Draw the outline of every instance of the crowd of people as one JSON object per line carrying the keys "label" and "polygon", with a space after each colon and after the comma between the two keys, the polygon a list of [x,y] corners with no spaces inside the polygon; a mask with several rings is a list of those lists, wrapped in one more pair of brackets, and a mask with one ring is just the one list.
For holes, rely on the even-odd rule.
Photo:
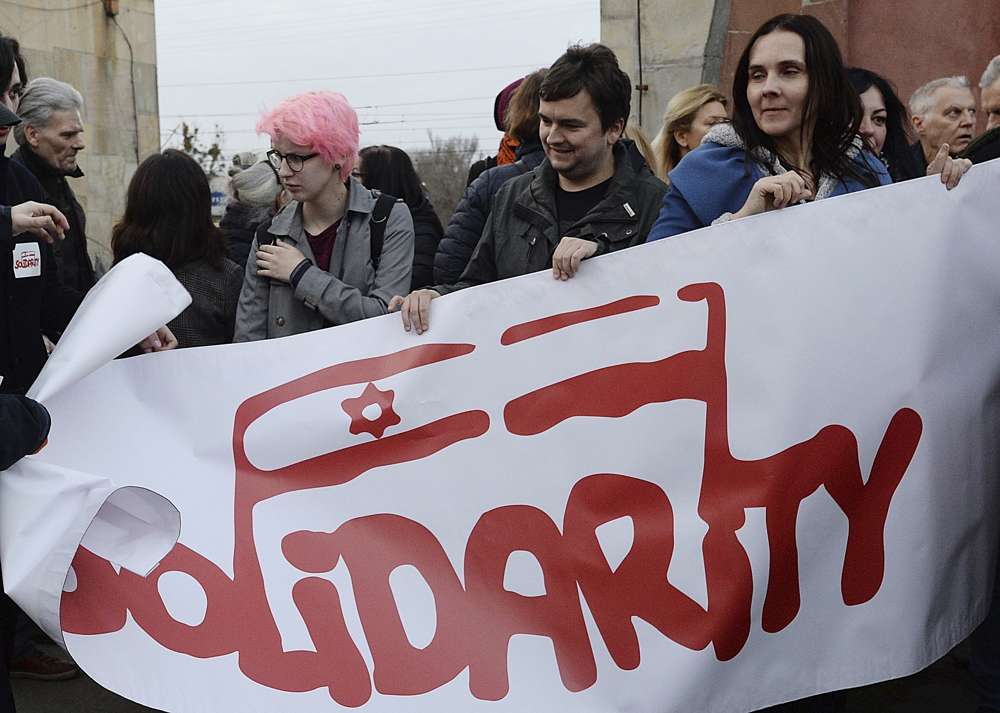
{"label": "crowd of people", "polygon": [[[836,41],[821,21],[807,15],[778,15],[756,30],[739,60],[730,92],[705,84],[683,90],[669,101],[660,131],[651,143],[629,119],[632,83],[609,48],[599,44],[571,47],[552,64],[506,86],[497,98],[494,115],[504,136],[496,155],[470,168],[468,190],[443,227],[410,157],[396,146],[360,146],[358,115],[341,93],[314,91],[290,97],[262,115],[256,129],[271,140],[269,151],[235,157],[230,200],[219,227],[212,221],[210,187],[202,169],[188,154],[170,149],[144,159],[129,182],[125,214],[114,228],[111,245],[115,264],[140,251],[162,261],[193,296],[190,307],[127,354],[282,337],[399,311],[404,329],[420,334],[429,329],[432,300],[464,288],[546,269],[559,281],[576,277],[585,259],[723,222],[928,175],[938,175],[945,191],[956,187],[971,164],[1000,156],[1000,55],[984,69],[978,110],[987,117],[987,132],[976,138],[977,100],[966,77],[932,78],[904,104],[889,80],[868,69],[846,67]],[[2,468],[42,445],[49,424],[44,409],[23,396],[96,277],[87,249],[86,215],[66,178],[83,176],[76,157],[84,149],[83,98],[74,87],[52,78],[30,79],[16,39],[0,36],[0,143],[12,132],[18,148],[0,161],[0,237],[21,259],[0,270],[6,308],[0,331],[0,424],[4,428]],[[3,604],[0,711],[13,710],[6,672],[43,677],[74,675],[73,663],[45,658],[22,639],[23,617],[9,601]],[[988,644],[1000,636],[983,638],[976,655],[984,712],[1000,710],[1000,655]],[[801,703],[803,711],[843,710],[843,694],[830,694]]]}

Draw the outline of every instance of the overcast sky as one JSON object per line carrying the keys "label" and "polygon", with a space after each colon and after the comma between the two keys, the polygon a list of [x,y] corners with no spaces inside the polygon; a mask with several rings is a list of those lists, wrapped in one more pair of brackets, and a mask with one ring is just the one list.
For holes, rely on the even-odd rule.
{"label": "overcast sky", "polygon": [[511,80],[554,61],[570,43],[599,41],[599,0],[553,0],[547,5],[534,0],[353,0],[296,0],[282,4],[269,0],[159,0],[155,3],[160,121],[164,147],[176,142],[177,127],[185,120],[209,135],[217,124],[223,130],[225,153],[268,148],[267,137],[257,137],[253,129],[260,112],[288,96],[315,88],[341,91],[358,111],[362,124],[361,145],[388,143],[409,150],[428,147],[427,129],[441,136],[479,136],[482,150],[494,154],[500,136],[492,123],[494,95]]}

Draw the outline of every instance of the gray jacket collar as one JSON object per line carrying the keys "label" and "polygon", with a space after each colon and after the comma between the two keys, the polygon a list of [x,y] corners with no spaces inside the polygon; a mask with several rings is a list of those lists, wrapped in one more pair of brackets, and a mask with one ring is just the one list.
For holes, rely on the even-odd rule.
{"label": "gray jacket collar", "polygon": [[[300,243],[305,240],[302,224],[302,205],[296,201],[290,201],[274,218],[268,231],[272,234],[289,238],[290,242]],[[347,213],[356,213],[368,216],[373,211],[377,199],[373,192],[362,185],[354,176],[349,178],[347,203]]]}

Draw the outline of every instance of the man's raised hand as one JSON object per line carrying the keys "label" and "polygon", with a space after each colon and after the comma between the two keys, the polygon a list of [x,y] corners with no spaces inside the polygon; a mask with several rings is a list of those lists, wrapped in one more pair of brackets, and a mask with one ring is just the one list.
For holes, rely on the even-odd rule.
{"label": "man's raised hand", "polygon": [[12,232],[14,236],[27,232],[31,233],[51,244],[56,239],[62,239],[69,228],[69,224],[65,216],[53,206],[32,201],[28,201],[11,207]]}

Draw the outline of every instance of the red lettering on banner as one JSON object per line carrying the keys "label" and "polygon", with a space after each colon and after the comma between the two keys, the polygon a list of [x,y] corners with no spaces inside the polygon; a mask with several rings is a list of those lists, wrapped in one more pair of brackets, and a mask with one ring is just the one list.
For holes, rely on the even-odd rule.
{"label": "red lettering on banner", "polygon": [[752,577],[749,559],[735,534],[744,524],[746,508],[765,507],[770,556],[769,578],[762,623],[766,631],[778,632],[793,620],[799,609],[798,557],[795,530],[800,502],[823,485],[849,519],[849,533],[842,580],[844,602],[855,605],[871,599],[882,584],[884,552],[883,532],[891,499],[910,462],[923,431],[919,415],[910,409],[901,409],[892,418],[880,445],[867,485],[862,479],[855,436],[843,426],[826,426],[812,438],[766,459],[749,461],[736,459],[729,450],[727,375],[725,365],[725,303],[721,287],[713,283],[690,285],[679,292],[681,300],[708,303],[708,336],[705,349],[680,353],[655,362],[617,365],[593,371],[535,391],[510,402],[504,410],[509,431],[523,435],[539,434],[574,416],[622,417],[645,405],[683,399],[706,402],[704,470],[699,515],[710,527],[703,544],[707,577],[710,627],[718,658],[727,660],[739,653],[749,636]]}
{"label": "red lettering on banner", "polygon": [[[476,646],[469,651],[470,690],[478,699],[499,700],[508,693],[507,654],[509,639],[516,634],[534,634],[546,636],[552,640],[562,680],[568,690],[579,691],[591,686],[597,679],[596,667],[579,600],[574,572],[567,565],[573,559],[557,527],[543,511],[533,507],[521,505],[490,510],[480,518],[469,537],[465,558],[466,587],[474,615],[472,630],[478,632]],[[529,597],[504,589],[504,576],[509,555],[518,549],[534,554],[542,569],[546,595]]]}
{"label": "red lettering on banner", "polygon": [[501,344],[506,346],[547,334],[571,326],[607,317],[619,315],[658,305],[660,301],[658,297],[649,295],[627,297],[626,298],[597,307],[563,313],[517,325],[506,329],[501,338]]}
{"label": "red lettering on banner", "polygon": [[[704,349],[679,353],[655,362],[621,364],[585,373],[515,398],[504,407],[505,426],[515,435],[535,436],[577,416],[620,418],[647,404],[690,398],[706,403],[704,471],[698,513],[709,526],[703,544],[708,595],[707,609],[675,587],[666,579],[674,547],[673,511],[660,486],[622,474],[584,476],[570,492],[561,529],[542,511],[529,505],[509,505],[482,514],[466,543],[463,583],[436,537],[423,525],[398,515],[382,514],[350,519],[331,532],[294,531],[281,541],[284,558],[303,573],[322,574],[345,562],[374,669],[371,673],[349,632],[336,585],[312,575],[296,582],[291,595],[313,641],[315,651],[285,651],[268,602],[253,536],[253,506],[279,494],[345,483],[381,467],[426,458],[458,442],[482,436],[490,427],[485,411],[465,411],[403,432],[383,434],[400,423],[392,407],[393,391],[380,391],[374,382],[417,367],[471,354],[473,345],[425,345],[393,354],[329,367],[248,399],[237,411],[234,433],[236,472],[234,578],[229,578],[215,564],[181,544],[146,578],[113,567],[81,547],[74,562],[79,587],[62,598],[63,627],[69,633],[93,635],[121,630],[128,614],[158,643],[176,652],[206,658],[237,652],[241,672],[261,685],[284,691],[308,691],[326,687],[336,703],[353,708],[367,703],[373,688],[386,695],[419,695],[442,687],[468,667],[471,695],[483,700],[501,700],[509,691],[507,661],[510,638],[521,633],[551,638],[561,681],[567,690],[580,692],[596,682],[598,673],[577,586],[616,665],[627,670],[640,666],[641,652],[632,617],[641,618],[676,643],[697,651],[712,644],[720,661],[735,657],[748,641],[753,584],[749,558],[736,536],[750,507],[765,508],[771,565],[763,615],[763,629],[775,633],[790,624],[800,608],[796,521],[801,501],[823,486],[845,514],[850,524],[840,587],[845,604],[869,602],[880,588],[884,572],[884,529],[891,501],[919,443],[923,424],[914,410],[902,409],[890,419],[867,481],[862,478],[856,438],[847,427],[828,425],[810,439],[761,460],[737,460],[729,450],[724,295],[718,284],[699,284],[680,290],[681,300],[708,303],[708,338]],[[365,383],[363,395],[343,402],[354,431],[375,439],[270,471],[258,470],[245,454],[244,435],[252,423],[277,406],[314,392]],[[431,643],[419,649],[408,640],[390,584],[390,574],[404,564],[416,568],[434,595],[437,624]],[[167,571],[183,571],[201,583],[209,602],[204,622],[194,627],[178,622],[168,614],[156,588],[159,577]],[[588,320],[653,306],[645,295],[520,326],[505,343],[513,343]],[[530,597],[506,590],[504,580],[508,557],[517,550],[535,556],[543,574],[545,595]],[[601,525],[627,516],[633,522],[634,543],[622,562],[611,570],[596,535]],[[373,402],[383,410],[378,420],[366,420],[361,411]]]}

